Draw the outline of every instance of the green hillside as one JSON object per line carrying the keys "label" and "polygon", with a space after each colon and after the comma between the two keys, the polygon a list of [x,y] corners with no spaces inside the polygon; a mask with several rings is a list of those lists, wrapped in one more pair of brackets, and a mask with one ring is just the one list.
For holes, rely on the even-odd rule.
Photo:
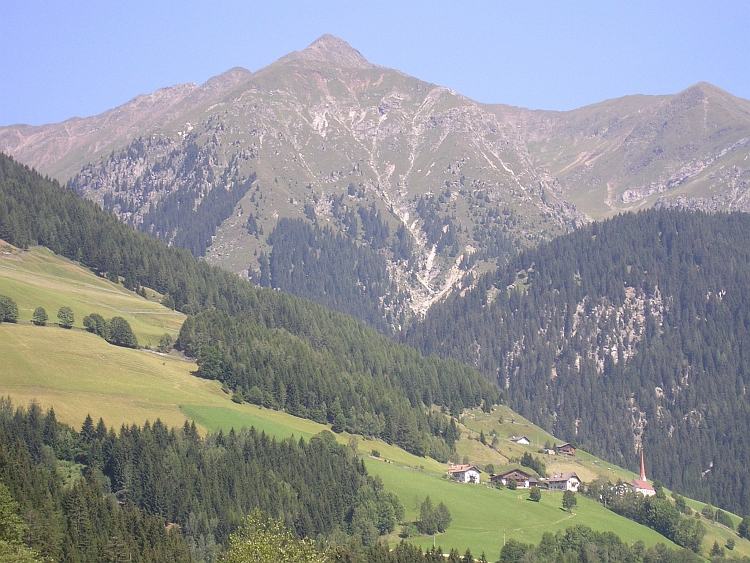
{"label": "green hillside", "polygon": [[53,323],[57,321],[56,314],[60,307],[67,306],[73,309],[75,316],[74,327],[82,328],[83,317],[95,312],[106,318],[121,316],[128,320],[141,346],[156,346],[162,334],[169,333],[176,337],[180,327],[186,318],[184,314],[164,308],[157,302],[160,297],[154,290],[147,290],[147,299],[142,298],[127,290],[121,285],[113,283],[102,277],[92,276],[90,272],[67,260],[62,259],[46,249],[37,247],[25,253],[8,245],[0,252],[0,293],[10,297],[18,303],[20,320],[30,321],[35,307],[44,307]]}
{"label": "green hillside", "polygon": [[[152,440],[170,441],[184,456],[190,448],[184,441],[198,438],[184,420],[194,418],[207,430],[252,424],[275,436],[310,436],[331,425],[359,435],[358,452],[374,456],[369,463],[391,491],[398,491],[409,514],[414,514],[413,484],[455,502],[454,527],[442,539],[458,543],[476,541],[474,550],[497,551],[498,545],[492,522],[503,521],[495,511],[507,512],[519,537],[535,538],[549,522],[542,516],[544,503],[520,512],[503,501],[507,494],[483,487],[459,487],[445,479],[445,465],[413,453],[490,462],[513,462],[517,454],[498,445],[500,460],[474,437],[483,424],[496,438],[517,420],[512,412],[492,410],[500,391],[470,367],[421,355],[406,346],[396,344],[355,321],[298,298],[254,287],[237,277],[129,229],[92,204],[0,155],[0,232],[27,253],[4,246],[1,291],[17,297],[21,306],[21,322],[0,324],[0,394],[13,396],[19,405],[34,398],[59,412],[59,419],[78,427],[86,413],[112,427],[159,418],[182,429],[167,436],[164,424],[143,425],[153,455],[163,458],[161,469],[132,454],[133,442],[144,437],[139,429],[125,426],[117,437],[90,422],[58,458],[73,477],[80,474],[95,486],[99,470],[117,487],[115,493],[131,495],[138,510],[179,520],[189,537],[223,541],[231,524],[252,505],[246,496],[220,524],[200,507],[206,526],[189,519],[189,495],[177,495],[165,466],[173,462]],[[155,287],[187,314],[179,335],[180,348],[199,358],[197,366],[176,356],[159,355],[149,350],[118,348],[83,330],[33,326],[27,319],[37,300],[51,309],[70,300],[79,316],[99,307],[106,318],[116,311],[142,323],[136,334],[157,336],[170,329],[162,312],[177,325],[181,319],[138,293],[156,300]],[[49,446],[38,409],[25,429],[4,406],[6,435],[29,439],[35,456],[49,468],[56,465],[43,446]],[[228,444],[235,448],[235,469],[243,470],[237,439],[253,441],[257,438],[230,433],[211,435],[204,443],[206,456]],[[99,467],[99,452],[112,452],[117,439],[126,449],[105,462],[124,462],[141,473],[135,489],[124,466]],[[582,523],[598,529],[614,515],[594,504],[589,519],[584,499],[576,513]],[[356,528],[337,507],[338,516],[321,527],[300,521],[303,530],[353,532]],[[617,518],[613,531],[654,543],[659,537],[634,523]],[[303,513],[284,484],[274,490],[290,501],[290,522]],[[373,529],[373,519],[366,516],[358,521],[369,527],[369,540],[391,527]],[[572,461],[596,474],[596,464],[583,455]],[[80,263],[75,264],[32,245],[42,244]],[[103,281],[104,277],[122,280],[129,291]],[[198,467],[187,464],[180,469],[182,479]],[[452,423],[448,411],[463,419],[464,426]],[[352,468],[365,482],[364,464]],[[242,404],[247,399],[278,410]],[[350,436],[340,431],[337,439],[349,445]],[[314,515],[313,503],[307,503],[303,514]],[[221,481],[215,472],[209,481],[216,487]],[[403,446],[410,454],[372,436]],[[289,450],[302,451],[294,439]],[[331,447],[329,453],[343,455],[340,448]],[[161,492],[175,502],[168,507]],[[531,504],[522,498],[516,509]],[[314,496],[305,484],[308,500]]]}
{"label": "green hillside", "polygon": [[[5,360],[0,369],[0,395],[10,395],[17,405],[37,400],[43,408],[53,407],[60,421],[79,427],[87,413],[113,427],[159,418],[170,426],[181,426],[185,420],[195,421],[204,431],[252,426],[278,438],[293,435],[308,439],[327,427],[277,410],[232,402],[216,382],[194,377],[195,364],[177,357],[111,346],[97,336],[81,330],[64,330],[55,326],[37,327],[27,322],[34,299],[19,300],[21,323],[0,325],[0,356]],[[450,529],[434,540],[446,549],[453,547],[497,557],[505,537],[536,544],[544,531],[554,531],[578,524],[615,532],[628,542],[640,540],[649,546],[666,540],[655,532],[612,513],[599,504],[581,497],[573,515],[561,510],[561,493],[545,493],[540,504],[527,501],[528,492],[457,484],[445,479],[445,465],[430,459],[418,457],[383,442],[359,437],[357,446],[371,474],[379,475],[388,490],[396,492],[405,508],[407,521],[417,517],[417,504],[427,496],[450,507],[454,519]],[[43,295],[42,285],[47,292],[44,304],[64,303],[76,296],[83,311],[101,307],[102,314],[116,303],[118,311],[135,312],[148,305],[150,314],[141,319],[138,337],[165,329],[164,319],[177,319],[176,314],[91,274],[84,268],[37,247],[26,253],[6,249],[0,260],[0,294],[9,294],[18,284],[23,272],[33,271],[41,281],[29,285],[28,295]],[[535,453],[543,441],[556,439],[506,407],[496,407],[491,414],[470,410],[463,415],[462,436],[457,445],[458,453],[483,466],[493,462],[497,467],[528,452]],[[581,452],[575,459],[545,460],[549,471],[576,471],[585,481],[600,476],[613,480],[633,478],[633,474]],[[716,541],[723,545],[729,537],[737,536],[715,523],[704,540],[704,552]],[[488,436],[495,434],[502,440],[496,450],[478,442],[480,430]],[[519,446],[506,439],[515,434],[528,436],[533,442],[531,446]],[[750,543],[738,538],[735,553],[750,555]],[[414,537],[409,540],[425,547],[432,545],[432,537]],[[338,434],[340,443],[349,443],[350,434]],[[370,455],[374,449],[380,457]]]}
{"label": "green hillside", "polygon": [[426,354],[435,353],[475,366],[506,389],[507,404],[550,432],[631,470],[638,467],[637,453],[643,446],[653,475],[673,490],[738,513],[750,513],[750,419],[746,388],[750,383],[747,351],[750,347],[748,286],[750,282],[750,215],[745,213],[717,214],[654,209],[598,222],[519,254],[509,265],[480,278],[471,291],[453,295],[433,308],[421,322],[411,327],[406,340]]}

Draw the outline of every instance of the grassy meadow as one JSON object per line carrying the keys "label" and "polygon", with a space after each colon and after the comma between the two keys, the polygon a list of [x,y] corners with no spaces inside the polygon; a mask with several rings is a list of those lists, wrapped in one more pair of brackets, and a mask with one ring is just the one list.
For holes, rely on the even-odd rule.
{"label": "grassy meadow", "polygon": [[[0,294],[11,296],[19,305],[20,323],[0,323],[0,396],[10,396],[17,406],[36,401],[45,409],[53,406],[59,420],[79,429],[87,413],[111,427],[160,419],[170,426],[180,426],[187,420],[195,422],[203,432],[253,426],[279,438],[292,435],[306,439],[329,427],[254,405],[233,403],[217,382],[199,379],[192,375],[197,365],[178,356],[116,347],[80,328],[83,316],[95,311],[107,318],[118,314],[128,319],[142,345],[155,344],[164,332],[176,333],[185,316],[159,306],[157,295],[147,300],[41,248],[25,252],[3,246],[0,250]],[[600,530],[612,530],[628,543],[641,540],[648,546],[668,540],[648,529],[618,516],[596,503],[580,496],[573,514],[561,510],[561,493],[544,493],[539,504],[527,500],[528,492],[456,483],[446,479],[446,466],[432,459],[417,457],[381,441],[337,434],[339,442],[355,444],[371,473],[380,476],[386,488],[397,493],[406,511],[407,520],[415,520],[419,504],[428,494],[434,502],[445,502],[454,517],[449,530],[433,539],[445,550],[470,548],[476,556],[483,551],[494,561],[503,545],[503,538],[537,543],[545,530],[554,532],[579,523]],[[526,451],[544,458],[548,473],[574,471],[585,481],[600,477],[628,480],[635,474],[579,451],[575,458],[537,454],[544,442],[562,442],[502,405],[488,414],[474,409],[464,414],[457,454],[482,468],[491,462],[497,469],[518,460]],[[34,307],[45,306],[53,322],[59,306],[72,306],[76,315],[76,327],[68,331],[51,323],[41,328],[29,323]],[[703,545],[706,554],[715,540],[722,546],[730,536],[736,539],[735,555],[750,555],[750,544],[722,526],[705,521],[709,530]],[[509,441],[511,435],[526,435],[532,445],[522,446]],[[415,537],[408,540],[425,547],[432,546],[433,537]],[[700,510],[705,505],[688,500],[693,509]],[[480,431],[485,433],[487,446],[479,441]],[[395,532],[388,541],[400,541]],[[496,448],[489,446],[496,435]]]}
{"label": "grassy meadow", "polygon": [[57,312],[61,306],[71,306],[75,315],[74,327],[82,328],[83,317],[95,312],[106,318],[120,316],[128,320],[141,346],[156,346],[162,334],[169,333],[176,337],[186,315],[162,307],[157,300],[161,297],[151,290],[146,290],[146,295],[154,300],[145,299],[119,285],[97,276],[79,265],[56,255],[46,249],[37,247],[25,252],[5,246],[0,253],[0,295],[6,295],[15,300],[19,308],[19,322],[30,321],[35,308],[40,306],[45,308],[49,317],[48,324],[55,324]]}

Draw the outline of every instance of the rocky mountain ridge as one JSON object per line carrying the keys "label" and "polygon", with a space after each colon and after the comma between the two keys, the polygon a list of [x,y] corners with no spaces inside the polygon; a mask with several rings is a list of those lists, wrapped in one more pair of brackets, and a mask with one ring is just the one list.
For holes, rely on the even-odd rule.
{"label": "rocky mountain ridge", "polygon": [[370,245],[363,226],[345,218],[371,211],[387,226],[386,244],[376,251],[386,256],[389,274],[407,299],[400,306],[400,318],[424,313],[434,302],[520,249],[565,232],[590,219],[654,205],[717,209],[748,209],[750,103],[703,83],[675,96],[632,96],[566,112],[551,112],[477,103],[450,90],[371,63],[343,40],[326,34],[303,51],[292,53],[254,73],[235,68],[201,85],[179,85],[139,97],[99,116],[39,127],[15,126],[0,128],[0,150],[63,181],[133,225],[176,245],[187,236],[179,231],[192,205],[201,233],[189,248],[209,261],[254,278],[260,275],[260,256],[272,250],[267,240],[281,217],[304,218],[343,233],[360,244]]}

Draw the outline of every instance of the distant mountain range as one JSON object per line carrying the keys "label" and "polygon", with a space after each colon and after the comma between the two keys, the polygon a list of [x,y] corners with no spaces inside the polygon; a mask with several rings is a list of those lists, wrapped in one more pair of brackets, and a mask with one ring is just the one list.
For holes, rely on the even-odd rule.
{"label": "distant mountain range", "polygon": [[[470,273],[480,273],[505,262],[508,255],[596,218],[655,205],[707,209],[750,209],[747,192],[750,170],[750,103],[704,83],[673,96],[630,96],[567,112],[534,111],[509,106],[479,104],[451,90],[372,64],[344,41],[327,34],[302,51],[292,53],[254,73],[237,67],[201,85],[179,85],[142,96],[99,116],[36,127],[20,125],[0,128],[0,150],[66,183],[139,229],[260,282],[264,255],[274,256],[269,239],[281,218],[297,218],[329,228],[328,235],[343,234],[351,243],[369,248],[381,264],[377,279],[398,289],[399,299],[373,305],[396,327],[463,283]],[[276,261],[277,275],[268,277],[272,286],[302,264]],[[304,287],[302,294],[325,303],[325,288]],[[370,279],[359,277],[350,290],[366,291]]]}

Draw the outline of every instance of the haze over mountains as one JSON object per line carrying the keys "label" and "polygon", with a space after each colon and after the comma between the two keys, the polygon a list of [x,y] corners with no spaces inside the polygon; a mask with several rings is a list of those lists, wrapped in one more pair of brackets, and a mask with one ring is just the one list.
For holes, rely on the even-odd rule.
{"label": "haze over mountains", "polygon": [[[260,279],[262,252],[272,252],[267,240],[281,217],[306,218],[373,249],[384,259],[387,278],[400,291],[398,302],[380,307],[393,325],[425,311],[472,272],[481,272],[503,261],[508,253],[571,230],[589,219],[656,205],[718,210],[749,210],[750,103],[704,83],[672,96],[630,96],[567,112],[533,111],[509,106],[479,104],[450,90],[371,63],[342,40],[326,34],[302,52],[294,52],[255,73],[237,67],[201,85],[178,85],[145,95],[98,116],[37,127],[23,125],[0,128],[0,150],[70,185],[134,226],[236,272]],[[364,223],[369,216],[378,222],[381,240],[379,247]]]}

